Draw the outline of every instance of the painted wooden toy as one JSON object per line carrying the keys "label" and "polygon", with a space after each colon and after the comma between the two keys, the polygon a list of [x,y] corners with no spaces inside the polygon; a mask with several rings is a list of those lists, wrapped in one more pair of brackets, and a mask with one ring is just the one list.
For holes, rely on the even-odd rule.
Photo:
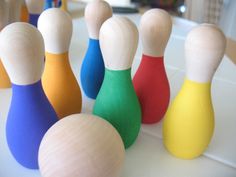
{"label": "painted wooden toy", "polygon": [[85,94],[90,98],[95,99],[99,91],[103,81],[104,77],[104,69],[105,71],[103,59],[100,48],[99,41],[99,33],[101,26],[104,22],[106,20],[112,16],[112,10],[110,6],[107,2],[103,1],[95,1],[90,3],[86,6],[85,13],[85,20],[86,22],[89,35],[89,45],[84,59],[82,64],[80,73],[81,85]]}
{"label": "painted wooden toy", "polygon": [[141,40],[142,38],[143,54],[141,63],[133,79],[133,84],[141,105],[142,111],[142,122],[149,124],[159,122],[164,116],[168,107],[169,102],[170,98],[170,89],[169,84],[164,65],[164,52],[170,36],[172,27],[172,23],[170,15],[166,11],[159,9],[151,9],[144,14],[141,19],[140,28]]}
{"label": "painted wooden toy", "polygon": [[29,13],[29,23],[35,26],[36,27],[37,27],[38,19],[41,13],[43,12],[44,8],[44,0],[25,0]]}
{"label": "painted wooden toy", "polygon": [[40,171],[43,177],[114,177],[119,177],[124,162],[125,152],[123,143],[120,136],[113,126],[106,121],[94,115],[78,114],[73,114],[61,120],[48,130],[41,143],[39,153],[39,163]]}
{"label": "painted wooden toy", "polygon": [[25,22],[28,23],[29,21],[29,13],[26,5],[25,0],[21,0],[24,2],[22,2],[21,11],[21,17],[20,18],[21,22]]}
{"label": "painted wooden toy", "polygon": [[214,25],[208,24],[203,24],[191,30],[188,35],[185,42],[186,70],[186,77],[184,82],[180,91],[169,108],[164,119],[163,130],[164,144],[170,153],[177,157],[185,159],[192,159],[202,154],[208,146],[211,140],[214,130],[214,112],[211,97],[211,82],[214,74],[223,57],[226,44],[226,40],[224,35],[221,30]]}
{"label": "painted wooden toy", "polygon": [[69,54],[68,52],[70,44],[72,33],[72,20],[68,14],[64,11],[58,8],[50,8],[42,13],[40,17],[39,16],[38,28],[42,34],[44,39],[46,51],[46,63],[45,68],[42,79],[43,87],[46,94],[49,100],[53,106],[59,118],[62,118],[71,114],[80,113],[82,105],[82,100],[80,88],[77,82],[76,78],[73,73],[69,61]]}
{"label": "painted wooden toy", "polygon": [[141,121],[141,110],[140,105],[133,86],[131,76],[131,67],[135,53],[137,48],[138,38],[138,31],[135,25],[128,19],[124,17],[116,16],[118,17],[113,17],[104,22],[101,28],[100,33],[100,44],[102,53],[104,58],[105,68],[105,75],[103,83],[95,102],[93,113],[107,120],[117,129],[120,134],[122,138],[126,148],[132,145],[135,141],[138,135],[140,129]]}
{"label": "painted wooden toy", "polygon": [[[0,0],[0,31],[7,25],[8,21],[9,13],[9,9],[7,4],[4,0]],[[9,88],[11,87],[11,83],[8,75],[0,59],[0,88]]]}
{"label": "painted wooden toy", "polygon": [[37,161],[39,145],[45,133],[58,119],[54,110],[50,104],[43,90],[41,82],[41,77],[44,65],[44,45],[42,35],[36,28],[29,24],[20,22],[16,22],[5,27],[0,34],[0,51],[3,64],[9,76],[12,83],[12,99],[6,125],[6,137],[9,148],[12,154],[19,163],[24,166],[31,169],[38,169],[38,161]]}

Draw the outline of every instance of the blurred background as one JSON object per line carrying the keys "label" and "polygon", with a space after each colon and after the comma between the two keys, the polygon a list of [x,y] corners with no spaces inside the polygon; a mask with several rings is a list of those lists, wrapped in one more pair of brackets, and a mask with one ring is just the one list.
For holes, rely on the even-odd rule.
{"label": "blurred background", "polygon": [[[227,36],[235,40],[236,40],[236,0],[107,0],[114,8],[114,9],[118,11],[123,11],[120,7],[125,8],[129,8],[125,11],[128,12],[136,11],[133,9],[139,10],[141,13],[150,8],[162,8],[168,11],[172,14],[170,15],[182,17],[198,23],[204,23],[204,22],[216,24],[222,29]],[[81,0],[88,3],[93,0]]]}

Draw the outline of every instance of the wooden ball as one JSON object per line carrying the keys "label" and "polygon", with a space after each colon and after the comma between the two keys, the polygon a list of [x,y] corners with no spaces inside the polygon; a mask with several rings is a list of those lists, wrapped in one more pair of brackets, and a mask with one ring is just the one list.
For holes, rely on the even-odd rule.
{"label": "wooden ball", "polygon": [[143,54],[150,56],[156,57],[160,57],[164,55],[165,49],[169,39],[171,33],[172,27],[172,21],[170,16],[165,10],[159,9],[151,9],[144,13],[144,14],[141,19],[140,26],[140,32],[143,48]]}
{"label": "wooden ball", "polygon": [[89,35],[90,38],[94,39],[98,39],[99,37],[99,32],[101,27],[104,22],[105,21],[112,16],[112,9],[108,3],[102,0],[101,1],[97,0],[99,1],[95,1],[91,2],[86,6],[85,11],[85,19]]}
{"label": "wooden ball", "polygon": [[201,24],[191,30],[187,36],[185,43],[186,68],[186,72],[187,78],[194,81],[203,83],[206,82],[210,82],[225,53],[226,41],[225,35],[223,33],[216,25],[210,24]]}
{"label": "wooden ball", "polygon": [[44,8],[44,0],[25,0],[26,5],[28,10],[30,14],[41,14],[43,12]]}
{"label": "wooden ball", "polygon": [[9,76],[12,83],[19,85],[27,85],[35,83],[40,80],[42,75],[44,64],[44,47],[43,38],[40,32],[33,26],[27,23],[20,22],[16,22],[11,24],[7,26],[1,31],[0,38],[0,49],[1,59],[4,66]]}
{"label": "wooden ball", "polygon": [[73,26],[72,25],[72,20],[68,13],[61,9],[57,8],[51,8],[49,9],[44,11],[40,16],[38,22],[38,28],[39,30],[42,34],[44,39],[46,52],[52,53],[55,54],[61,54],[67,52],[69,49],[72,33]]}
{"label": "wooden ball", "polygon": [[131,68],[135,53],[136,53],[138,41],[138,32],[137,28],[134,23],[127,18],[126,17],[118,16],[113,16],[104,22],[100,30],[100,43],[101,51],[103,55],[105,66],[107,68],[111,70],[125,70]]}
{"label": "wooden ball", "polygon": [[45,135],[41,143],[39,150],[39,163],[40,171],[43,177],[118,177],[124,162],[125,152],[123,143],[121,137],[111,124],[97,116],[84,114],[74,114],[62,119],[51,127]]}

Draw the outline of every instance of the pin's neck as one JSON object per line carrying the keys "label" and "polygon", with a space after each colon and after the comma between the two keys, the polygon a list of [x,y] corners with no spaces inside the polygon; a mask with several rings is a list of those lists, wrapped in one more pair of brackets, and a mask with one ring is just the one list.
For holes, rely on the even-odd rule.
{"label": "pin's neck", "polygon": [[68,60],[69,58],[69,53],[67,52],[60,54],[55,54],[47,52],[45,53],[46,61],[48,60],[52,61],[57,60],[55,61],[64,60]]}
{"label": "pin's neck", "polygon": [[191,80],[186,77],[184,81],[184,83],[182,87],[185,88],[187,88],[187,90],[191,90],[195,89],[200,91],[198,92],[203,91],[208,91],[208,93],[211,89],[211,82],[207,82],[203,83],[194,81]]}
{"label": "pin's neck", "polygon": [[153,59],[160,60],[164,60],[164,56],[152,56],[144,54],[142,56],[143,59]]}
{"label": "pin's neck", "polygon": [[34,83],[22,85],[12,83],[12,88],[14,92],[14,90],[23,89],[28,89],[33,88],[31,89],[38,88],[42,88],[42,84],[41,79],[39,80]]}

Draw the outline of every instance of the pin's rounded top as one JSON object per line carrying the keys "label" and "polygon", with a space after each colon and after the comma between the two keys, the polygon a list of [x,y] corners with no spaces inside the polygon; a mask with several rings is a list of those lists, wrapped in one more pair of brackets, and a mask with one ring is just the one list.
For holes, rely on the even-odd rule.
{"label": "pin's rounded top", "polygon": [[221,30],[216,26],[212,24],[203,24],[192,29],[187,36],[185,43],[186,68],[187,78],[197,82],[210,82],[224,55],[226,44],[226,40],[225,36]]}
{"label": "pin's rounded top", "polygon": [[164,55],[164,52],[170,36],[172,28],[172,21],[170,16],[165,10],[159,9],[153,9],[149,10],[142,16],[140,24],[140,32],[143,48],[143,54],[150,56],[156,57],[160,57]]}
{"label": "pin's rounded top", "polygon": [[25,0],[26,5],[28,10],[30,14],[41,14],[43,12],[44,8],[44,0]]}
{"label": "pin's rounded top", "polygon": [[101,27],[104,22],[105,21],[112,16],[112,9],[108,3],[102,0],[96,0],[98,1],[94,1],[88,4],[85,9],[85,20],[86,22],[89,35],[90,38],[94,39],[98,39],[99,37],[99,32]]}
{"label": "pin's rounded top", "polygon": [[11,82],[18,85],[27,85],[35,83],[41,79],[44,63],[44,45],[42,36],[40,32],[36,28],[29,24],[20,22],[16,22],[9,25],[5,27],[2,31],[0,35],[0,49],[1,59],[6,70],[9,75]]}
{"label": "pin's rounded top", "polygon": [[100,43],[101,49],[103,56],[106,69],[107,68],[113,70],[123,70],[128,69],[131,67],[137,47],[138,41],[138,32],[137,28],[134,23],[129,20],[128,18],[119,16],[113,16],[113,17],[104,22],[104,23],[101,28],[100,33]]}
{"label": "pin's rounded top", "polygon": [[51,8],[49,9],[44,11],[40,16],[38,22],[38,28],[39,30],[42,34],[44,39],[46,52],[52,53],[55,54],[61,54],[67,52],[69,49],[72,33],[72,20],[68,13],[58,8]]}
{"label": "pin's rounded top", "polygon": [[40,145],[39,152],[39,166],[42,176],[63,176],[74,177],[80,175],[88,177],[112,177],[119,176],[124,162],[125,152],[124,145],[119,134],[112,125],[103,119],[97,116],[85,114],[75,114],[66,117],[55,124],[47,131]]}
{"label": "pin's rounded top", "polygon": [[5,1],[0,1],[0,31],[7,25],[8,21],[8,15],[9,17],[8,13],[8,9],[9,10],[7,5]]}

